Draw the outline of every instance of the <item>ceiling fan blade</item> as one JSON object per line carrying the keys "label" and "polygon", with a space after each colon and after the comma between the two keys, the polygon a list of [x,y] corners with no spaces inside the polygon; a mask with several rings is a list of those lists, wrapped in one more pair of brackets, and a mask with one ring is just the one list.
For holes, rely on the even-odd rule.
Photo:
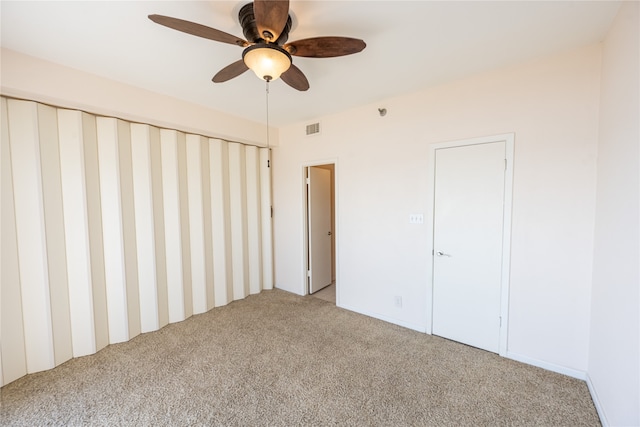
{"label": "ceiling fan blade", "polygon": [[324,58],[348,55],[360,52],[366,47],[366,43],[362,40],[353,38],[328,36],[329,37],[317,37],[295,41],[284,45],[284,47],[291,55],[303,57]]}
{"label": "ceiling fan blade", "polygon": [[289,10],[289,0],[254,0],[254,12],[256,24],[261,37],[270,42],[275,42],[278,38],[283,29],[287,23]]}
{"label": "ceiling fan blade", "polygon": [[221,83],[229,80],[238,76],[248,70],[248,68],[242,59],[229,65],[218,72],[211,80],[216,83]]}
{"label": "ceiling fan blade", "polygon": [[305,91],[309,89],[309,83],[306,77],[299,68],[292,64],[286,72],[281,75],[281,79],[287,84],[295,89],[301,91]]}
{"label": "ceiling fan blade", "polygon": [[242,47],[249,46],[246,41],[235,36],[213,28],[196,23],[176,18],[160,15],[153,14],[148,16],[149,19],[158,24],[186,33],[208,39],[224,43],[237,45]]}

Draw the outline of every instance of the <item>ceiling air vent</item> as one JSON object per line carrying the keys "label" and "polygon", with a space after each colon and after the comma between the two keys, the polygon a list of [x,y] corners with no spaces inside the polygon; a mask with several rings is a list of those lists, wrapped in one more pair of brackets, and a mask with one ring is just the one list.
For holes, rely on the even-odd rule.
{"label": "ceiling air vent", "polygon": [[307,125],[306,128],[306,135],[308,136],[318,134],[320,133],[320,123],[312,123],[314,124]]}

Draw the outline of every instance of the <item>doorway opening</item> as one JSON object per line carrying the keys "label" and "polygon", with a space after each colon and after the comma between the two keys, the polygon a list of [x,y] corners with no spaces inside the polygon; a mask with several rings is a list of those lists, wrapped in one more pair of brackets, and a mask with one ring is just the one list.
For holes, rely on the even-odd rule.
{"label": "doorway opening", "polygon": [[332,303],[336,304],[337,300],[336,283],[336,190],[336,163],[331,163],[306,165],[304,169],[305,256],[305,293]]}

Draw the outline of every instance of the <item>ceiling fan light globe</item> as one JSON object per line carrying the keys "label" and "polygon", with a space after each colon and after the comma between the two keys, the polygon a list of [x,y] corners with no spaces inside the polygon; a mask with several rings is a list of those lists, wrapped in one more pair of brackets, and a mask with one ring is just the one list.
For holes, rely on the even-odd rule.
{"label": "ceiling fan light globe", "polygon": [[282,73],[286,72],[290,67],[292,62],[291,57],[288,52],[278,46],[270,44],[261,43],[248,47],[243,53],[243,59],[248,68],[252,70],[259,79],[270,81],[278,79]]}

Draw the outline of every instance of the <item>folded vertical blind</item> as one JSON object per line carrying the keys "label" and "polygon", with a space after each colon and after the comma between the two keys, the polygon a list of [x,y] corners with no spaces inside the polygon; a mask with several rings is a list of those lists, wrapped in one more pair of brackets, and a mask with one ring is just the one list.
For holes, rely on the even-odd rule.
{"label": "folded vertical blind", "polygon": [[1,97],[0,195],[1,199],[0,224],[1,251],[0,270],[0,386],[22,376],[54,367],[74,357],[93,354],[109,344],[127,341],[141,333],[146,333],[272,287],[271,198],[267,149],[65,109],[32,102]]}

